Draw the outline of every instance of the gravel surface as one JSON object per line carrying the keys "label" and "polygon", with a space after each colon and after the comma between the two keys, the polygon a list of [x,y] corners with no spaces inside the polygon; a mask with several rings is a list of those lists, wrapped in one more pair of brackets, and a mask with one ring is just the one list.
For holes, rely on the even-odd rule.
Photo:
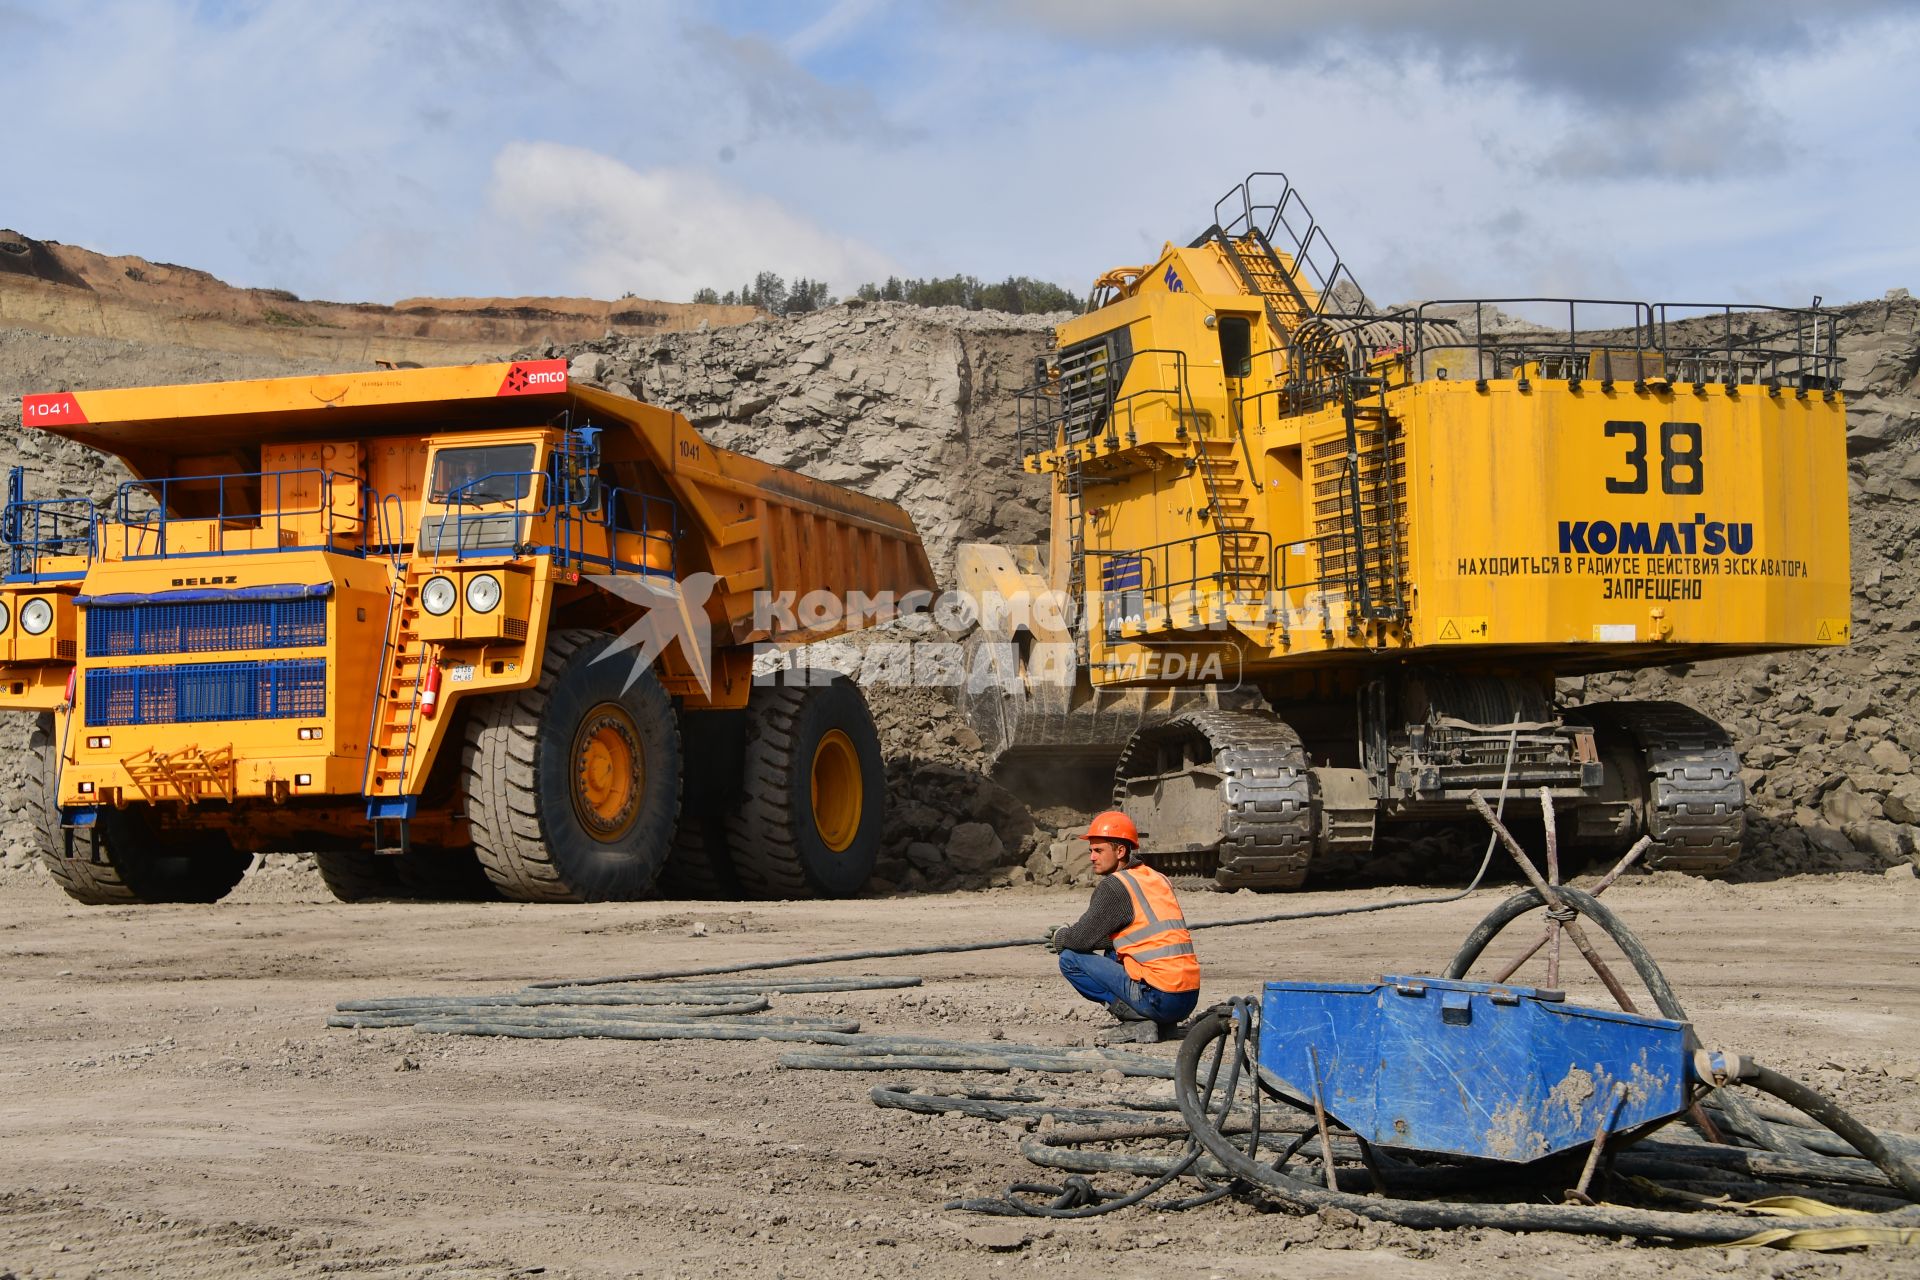
{"label": "gravel surface", "polygon": [[[0,1150],[0,1273],[18,1276],[557,1276],[971,1277],[984,1274],[1505,1277],[1912,1276],[1915,1253],[1884,1248],[1837,1256],[1685,1250],[1585,1238],[1464,1231],[1424,1233],[1225,1203],[1181,1215],[1138,1209],[1083,1223],[1014,1222],[945,1212],[942,1201],[1046,1174],[1020,1160],[1016,1126],[875,1109],[865,1091],[897,1076],[781,1070],[775,1043],[495,1040],[325,1029],[334,1001],[373,995],[502,992],[536,979],[1027,934],[1080,911],[1083,891],[1018,889],[835,903],[654,903],[607,906],[332,904],[306,869],[283,862],[256,872],[229,901],[209,908],[79,909],[31,872],[0,879]],[[1622,883],[1607,896],[1660,958],[1708,1043],[1740,1049],[1833,1094],[1876,1127],[1920,1131],[1920,882],[1844,873],[1752,884],[1703,884],[1664,874]],[[777,1013],[854,1015],[872,1032],[1071,1045],[1086,1043],[1105,1015],[1072,997],[1037,948],[802,972],[920,973],[922,988],[774,997]],[[1334,980],[1437,969],[1506,887],[1461,902],[1382,915],[1202,933],[1208,999],[1253,991],[1267,978]],[[1189,895],[1188,914],[1203,921],[1405,894],[1385,885],[1324,896]],[[1024,1076],[1010,1082],[1083,1103],[1167,1089],[1161,1082]],[[901,1074],[912,1084],[1008,1086],[1008,1077]],[[1568,971],[1574,999],[1604,1004],[1605,994]]]}

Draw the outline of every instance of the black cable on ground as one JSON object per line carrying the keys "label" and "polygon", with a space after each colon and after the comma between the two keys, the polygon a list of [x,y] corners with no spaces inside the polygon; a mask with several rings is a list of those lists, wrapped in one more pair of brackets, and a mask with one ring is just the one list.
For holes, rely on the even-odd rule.
{"label": "black cable on ground", "polygon": [[1890,1182],[1911,1200],[1920,1201],[1920,1173],[1892,1152],[1878,1136],[1830,1099],[1805,1085],[1759,1064],[1755,1064],[1753,1076],[1744,1081],[1795,1107],[1845,1140],[1886,1175]]}
{"label": "black cable on ground", "polygon": [[847,1041],[834,1051],[801,1051],[781,1055],[778,1065],[793,1069],[871,1071],[924,1070],[928,1071],[1004,1073],[1015,1070],[1061,1073],[1117,1071],[1125,1076],[1172,1079],[1173,1064],[1165,1060],[1117,1050],[1073,1050],[992,1042],[981,1044],[903,1038],[863,1036]]}
{"label": "black cable on ground", "polygon": [[[1013,1097],[973,1089],[955,1094],[924,1094],[905,1084],[877,1085],[869,1091],[869,1098],[879,1107],[930,1115],[957,1114],[998,1121],[1051,1119],[1057,1123],[1086,1125],[1139,1123],[1139,1113],[1178,1114],[1173,1100],[1119,1100],[1104,1108],[1067,1106],[1045,1100],[1036,1095]],[[1181,1136],[1186,1132],[1182,1121],[1168,1120]]]}
{"label": "black cable on ground", "polygon": [[[956,1199],[944,1207],[987,1214],[1068,1219],[1097,1216],[1140,1203],[1189,1172],[1205,1153],[1190,1132],[1183,1151],[1167,1168],[1131,1192],[1116,1195],[1100,1192],[1084,1177],[1075,1175],[1059,1186],[1035,1183],[1016,1183],[999,1197]],[[1159,1207],[1179,1211],[1209,1203],[1231,1193],[1231,1185],[1217,1185],[1203,1174],[1196,1174],[1206,1188],[1201,1196],[1176,1200]],[[1231,1065],[1221,1123],[1225,1127],[1226,1111],[1232,1108],[1241,1063],[1237,1056]],[[1211,1094],[1224,1058],[1222,1052],[1216,1052],[1210,1065],[1207,1084]],[[1154,1124],[1145,1131],[1159,1135],[1166,1127]],[[1049,1197],[1044,1203],[1027,1198],[1034,1195]]]}
{"label": "black cable on ground", "polygon": [[[398,996],[341,1001],[328,1026],[352,1029],[410,1028],[420,1033],[551,1039],[578,1038],[637,1040],[694,1039],[739,1040],[762,1039],[844,1047],[861,1041],[859,1021],[853,1019],[768,1015],[767,994],[791,991],[839,992],[919,986],[921,979],[911,976],[848,976],[810,979],[764,979],[584,992],[523,991],[501,995]],[[895,1040],[892,1047],[909,1052],[918,1044]]]}
{"label": "black cable on ground", "polygon": [[[1029,937],[960,944],[921,946],[781,958],[719,966],[573,979],[553,979],[529,984],[529,991],[608,985],[649,983],[824,964],[974,952],[1046,944],[1046,937]],[[1190,932],[1346,916],[1458,901],[1476,890],[1487,868],[1483,861],[1481,872],[1467,888],[1445,895],[1308,910],[1274,913],[1248,918],[1187,924]]]}
{"label": "black cable on ground", "polygon": [[790,1029],[828,1030],[848,1034],[861,1030],[856,1019],[772,1015],[726,1016],[643,1013],[629,1010],[603,1011],[573,1011],[557,1014],[483,1008],[463,1008],[458,1006],[392,1015],[368,1014],[336,1014],[328,1020],[328,1026],[373,1029],[416,1026],[422,1023],[451,1021],[490,1022],[512,1025],[587,1028],[611,1025],[671,1025],[684,1026],[783,1027]]}

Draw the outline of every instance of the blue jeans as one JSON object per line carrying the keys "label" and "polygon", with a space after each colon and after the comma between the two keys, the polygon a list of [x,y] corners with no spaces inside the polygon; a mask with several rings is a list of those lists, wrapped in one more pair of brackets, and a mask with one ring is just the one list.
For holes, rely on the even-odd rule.
{"label": "blue jeans", "polygon": [[1058,954],[1060,971],[1075,991],[1085,998],[1103,1005],[1118,1002],[1132,1009],[1145,1019],[1164,1024],[1179,1023],[1191,1014],[1197,1005],[1199,991],[1165,992],[1131,978],[1113,952],[1094,954],[1065,950]]}

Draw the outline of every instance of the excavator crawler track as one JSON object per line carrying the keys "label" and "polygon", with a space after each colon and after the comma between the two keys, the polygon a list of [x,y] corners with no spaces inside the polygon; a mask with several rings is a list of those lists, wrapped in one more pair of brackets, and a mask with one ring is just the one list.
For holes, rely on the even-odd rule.
{"label": "excavator crawler track", "polygon": [[[1308,761],[1297,733],[1284,722],[1266,712],[1203,710],[1188,712],[1135,733],[1116,770],[1115,806],[1145,817],[1145,860],[1170,877],[1208,877],[1221,889],[1290,889],[1305,881],[1314,847]],[[1166,747],[1182,739],[1205,744],[1206,751],[1186,751],[1189,762],[1176,773],[1207,772],[1218,776],[1219,820],[1215,841],[1187,840],[1174,847],[1155,848],[1154,817],[1130,783],[1165,774]]]}
{"label": "excavator crawler track", "polygon": [[1626,702],[1595,705],[1582,710],[1593,723],[1631,736],[1644,762],[1646,832],[1655,841],[1645,857],[1647,867],[1713,876],[1729,869],[1740,855],[1745,823],[1746,789],[1740,775],[1740,762],[1725,729],[1698,711],[1674,702]]}

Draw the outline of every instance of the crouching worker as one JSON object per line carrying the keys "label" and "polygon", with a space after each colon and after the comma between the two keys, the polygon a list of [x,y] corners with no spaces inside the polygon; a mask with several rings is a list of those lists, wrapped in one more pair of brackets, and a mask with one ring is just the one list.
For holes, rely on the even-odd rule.
{"label": "crouching worker", "polygon": [[1049,927],[1046,945],[1059,956],[1060,972],[1081,996],[1106,1006],[1121,1023],[1097,1038],[1097,1044],[1154,1043],[1175,1037],[1177,1025],[1196,1009],[1201,981],[1200,969],[1176,894],[1165,876],[1133,859],[1140,840],[1135,824],[1123,813],[1111,811],[1095,816],[1083,838],[1089,842],[1089,859],[1098,879],[1087,911],[1073,924]]}

